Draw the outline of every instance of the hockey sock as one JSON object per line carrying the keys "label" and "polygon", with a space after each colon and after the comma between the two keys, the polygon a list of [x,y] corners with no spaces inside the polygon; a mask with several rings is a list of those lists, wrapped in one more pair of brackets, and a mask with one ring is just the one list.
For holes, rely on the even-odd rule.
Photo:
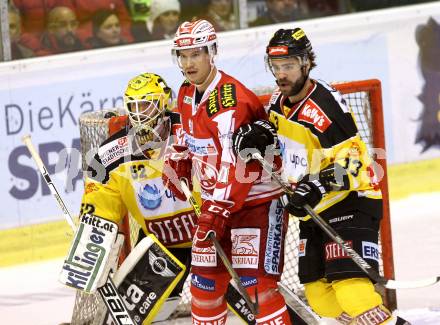
{"label": "hockey sock", "polygon": [[214,308],[201,308],[192,303],[191,309],[192,317],[192,325],[199,325],[222,324],[226,324],[227,314],[227,305],[225,299],[221,305]]}
{"label": "hockey sock", "polygon": [[371,281],[366,278],[352,278],[350,279],[333,281],[332,286],[335,291],[337,301],[345,313],[354,318],[371,309],[382,304],[382,298],[376,291]]}
{"label": "hockey sock", "polygon": [[[256,324],[270,324],[291,325],[290,317],[283,297],[277,288],[276,280],[259,277],[257,281],[258,283],[257,288],[258,296],[259,312],[256,316]],[[251,296],[255,292],[255,286],[246,288]]]}
{"label": "hockey sock", "polygon": [[227,316],[227,305],[225,297],[226,290],[229,280],[229,275],[226,273],[202,274],[195,274],[193,273],[191,277],[191,289],[192,298],[191,303],[192,323],[196,325],[221,324],[225,324]]}
{"label": "hockey sock", "polygon": [[259,313],[256,318],[256,324],[274,324],[287,325],[291,325],[289,313],[288,313],[283,297],[279,293],[264,304],[259,302]]}
{"label": "hockey sock", "polygon": [[305,293],[308,303],[317,314],[322,317],[335,318],[340,317],[344,311],[337,301],[335,292],[331,284],[324,279],[321,279],[316,281],[305,284]]}

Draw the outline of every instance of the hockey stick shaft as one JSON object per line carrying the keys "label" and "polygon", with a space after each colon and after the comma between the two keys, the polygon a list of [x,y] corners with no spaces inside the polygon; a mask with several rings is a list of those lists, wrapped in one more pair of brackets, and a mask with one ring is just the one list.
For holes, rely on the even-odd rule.
{"label": "hockey stick shaft", "polygon": [[[254,303],[252,302],[250,297],[246,290],[243,286],[239,277],[232,266],[226,254],[212,231],[209,235],[209,238],[213,243],[216,249],[217,253],[220,257],[228,272],[234,281],[240,294],[245,300],[255,317],[258,313],[258,304],[257,293],[256,296],[256,302]],[[200,208],[190,190],[185,182],[181,180],[180,182],[182,190],[184,193],[188,201],[192,206],[197,217],[199,217],[201,213]]]}
{"label": "hockey stick shaft", "polygon": [[[355,250],[351,248],[347,242],[343,240],[335,230],[318,214],[307,204],[303,207],[313,220],[334,242],[338,244],[341,248],[372,280],[389,289],[413,288],[417,288],[432,285],[440,281],[440,277],[434,277],[420,280],[410,281],[397,281],[384,278],[363,259]],[[287,195],[292,195],[293,191],[288,185],[284,183],[279,175],[273,172],[271,165],[265,161],[261,154],[257,153],[253,153],[252,158],[258,161],[262,167],[282,188]]]}
{"label": "hockey stick shaft", "polygon": [[[124,325],[136,325],[131,318],[126,307],[118,293],[117,289],[111,278],[107,277],[106,283],[101,287],[97,289],[104,301],[110,313],[117,324]],[[74,231],[76,230],[76,226],[70,213],[55,186],[40,156],[33,145],[30,135],[24,135],[22,140],[28,149],[38,168],[50,190],[62,210],[66,220]],[[116,309],[114,312],[112,309],[113,305]]]}
{"label": "hockey stick shaft", "polygon": [[31,140],[30,135],[24,135],[22,140],[28,149],[38,168],[46,183],[50,190],[50,191],[55,198],[62,210],[65,218],[68,223],[74,232],[77,229],[74,223],[73,218],[66,206],[50,177],[46,168],[40,156],[36,150]]}

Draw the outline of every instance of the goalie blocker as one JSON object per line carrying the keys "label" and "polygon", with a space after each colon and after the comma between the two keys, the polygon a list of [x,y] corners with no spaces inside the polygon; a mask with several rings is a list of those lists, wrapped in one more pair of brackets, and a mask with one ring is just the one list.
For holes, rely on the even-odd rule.
{"label": "goalie blocker", "polygon": [[[149,324],[153,321],[170,294],[182,278],[187,268],[163,246],[154,235],[150,234],[137,244],[119,268],[114,277],[114,281],[129,313],[136,325],[145,324]],[[109,313],[106,313],[98,324],[114,324]],[[163,306],[167,309],[173,310],[176,306]],[[175,298],[172,303],[174,305],[179,302]]]}

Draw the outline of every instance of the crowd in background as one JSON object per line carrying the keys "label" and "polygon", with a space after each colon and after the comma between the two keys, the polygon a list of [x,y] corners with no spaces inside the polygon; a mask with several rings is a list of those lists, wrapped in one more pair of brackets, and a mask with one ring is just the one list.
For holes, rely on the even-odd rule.
{"label": "crowd in background", "polygon": [[[218,32],[240,28],[239,17],[234,5],[235,0],[9,0],[9,25],[12,59],[18,59],[127,44],[172,38],[178,26],[182,21],[203,18],[209,20]],[[248,0],[245,20],[250,27],[301,20],[340,14],[427,2],[428,0],[260,0]]]}

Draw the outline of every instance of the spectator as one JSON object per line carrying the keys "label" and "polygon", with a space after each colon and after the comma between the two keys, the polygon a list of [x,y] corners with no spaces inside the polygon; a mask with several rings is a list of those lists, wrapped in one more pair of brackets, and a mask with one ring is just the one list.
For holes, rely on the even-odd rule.
{"label": "spectator", "polygon": [[74,0],[75,8],[80,25],[78,32],[78,36],[81,40],[85,40],[91,37],[93,33],[92,29],[92,18],[95,13],[100,10],[111,10],[115,12],[120,20],[121,28],[121,32],[125,40],[129,43],[133,41],[133,37],[131,34],[131,21],[130,16],[123,0]]}
{"label": "spectator", "polygon": [[47,29],[41,39],[42,48],[37,51],[37,55],[45,55],[62,53],[81,50],[84,49],[76,33],[79,24],[74,11],[67,7],[54,7],[49,13],[47,19]]}
{"label": "spectator", "polygon": [[121,37],[121,30],[119,18],[115,12],[108,10],[100,10],[95,13],[92,19],[92,24],[93,36],[87,40],[87,48],[100,48],[112,46],[122,45],[128,43]]}
{"label": "spectator", "polygon": [[131,33],[134,39],[134,42],[145,42],[151,40],[151,30],[147,26],[147,21],[150,16],[151,10],[151,0],[127,0],[127,7],[128,7],[132,22],[131,23]]}
{"label": "spectator", "polygon": [[216,31],[224,31],[236,29],[239,27],[236,17],[233,10],[233,5],[232,0],[210,0],[208,6],[207,15],[203,18],[212,23]]}
{"label": "spectator", "polygon": [[23,32],[35,34],[36,37],[40,38],[47,24],[46,17],[50,10],[56,7],[68,7],[74,9],[73,5],[71,0],[12,0],[10,5],[14,5],[20,12],[22,18],[22,22]]}
{"label": "spectator", "polygon": [[180,4],[178,0],[152,0],[151,5],[151,12],[149,20],[149,24],[152,24],[151,29],[151,40],[170,39],[174,37],[177,29],[179,25],[180,15]]}
{"label": "spectator", "polygon": [[309,17],[321,17],[347,13],[348,11],[348,1],[332,0],[306,0],[307,6],[309,10]]}
{"label": "spectator", "polygon": [[184,21],[192,21],[202,16],[206,13],[209,1],[207,0],[180,0],[181,6],[181,20]]}
{"label": "spectator", "polygon": [[266,0],[266,6],[267,10],[264,15],[249,23],[250,27],[271,24],[281,23],[286,22],[290,22],[303,19],[308,17],[308,10],[304,5],[301,0]]}
{"label": "spectator", "polygon": [[132,23],[138,23],[140,22],[145,23],[150,15],[151,0],[128,0],[126,1],[129,13],[130,14]]}
{"label": "spectator", "polygon": [[32,57],[36,54],[32,50],[21,43],[21,19],[20,14],[18,10],[11,5],[8,12],[9,24],[9,28],[11,47],[11,53],[12,59],[20,59]]}
{"label": "spectator", "polygon": [[181,8],[179,0],[151,0],[150,3],[149,16],[145,22],[141,21],[132,24],[132,34],[136,42],[143,42],[147,41],[173,38],[180,21],[180,14]]}

